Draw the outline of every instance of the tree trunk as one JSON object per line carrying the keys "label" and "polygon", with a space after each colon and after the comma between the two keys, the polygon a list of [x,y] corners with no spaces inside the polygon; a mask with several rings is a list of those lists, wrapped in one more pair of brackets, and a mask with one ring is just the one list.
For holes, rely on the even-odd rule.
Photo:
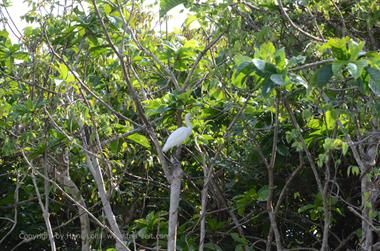
{"label": "tree trunk", "polygon": [[124,247],[124,238],[117,223],[116,219],[113,213],[109,200],[108,200],[104,182],[100,167],[97,158],[93,157],[88,153],[86,153],[86,160],[89,167],[92,172],[98,191],[103,207],[103,210],[105,214],[107,220],[111,228],[111,229],[115,234],[123,243],[120,243],[120,241],[116,240],[116,249],[119,251],[130,250]]}
{"label": "tree trunk", "polygon": [[[80,221],[81,229],[81,250],[84,251],[90,251],[91,249],[90,241],[89,237],[90,231],[90,224],[89,217],[87,213],[82,207],[78,207],[78,212]],[[63,173],[58,173],[60,172],[56,171],[56,176],[58,177],[58,181],[63,187],[68,189],[69,194],[81,205],[85,208],[86,208],[86,204],[84,198],[83,198],[79,189],[76,185],[71,179],[71,178]]]}
{"label": "tree trunk", "polygon": [[170,188],[170,199],[169,218],[168,241],[168,245],[167,250],[170,251],[175,251],[176,249],[176,238],[177,234],[178,216],[178,212],[180,197],[181,184],[183,175],[183,171],[180,166],[180,164],[177,160],[174,164]]}

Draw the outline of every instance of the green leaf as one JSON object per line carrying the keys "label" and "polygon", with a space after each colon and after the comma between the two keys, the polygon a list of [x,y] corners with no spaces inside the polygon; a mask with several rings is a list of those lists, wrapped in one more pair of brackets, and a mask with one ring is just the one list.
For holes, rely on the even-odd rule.
{"label": "green leaf", "polygon": [[380,96],[380,82],[377,82],[371,78],[370,77],[368,84],[369,87],[375,95]]}
{"label": "green leaf", "polygon": [[194,15],[189,15],[186,19],[184,23],[185,27],[189,27],[190,25],[191,24],[195,21],[197,21],[197,17]]}
{"label": "green leaf", "polygon": [[238,55],[234,56],[234,60],[233,58],[235,65],[239,65],[243,63],[244,62],[251,62],[252,59],[250,57],[241,55],[242,54],[236,54]]}
{"label": "green leaf", "polygon": [[368,82],[369,87],[375,95],[380,96],[380,71],[377,69],[371,67],[367,67],[366,69],[370,76],[369,83]]}
{"label": "green leaf", "polygon": [[290,74],[288,75],[291,82],[297,84],[297,85],[301,85],[305,87],[306,88],[310,87],[309,86],[308,84],[301,76],[293,74]]}
{"label": "green leaf", "polygon": [[285,85],[286,82],[285,81],[283,74],[272,74],[270,77],[270,78],[275,84],[280,86]]}
{"label": "green leaf", "polygon": [[150,148],[150,144],[148,139],[143,135],[139,134],[135,133],[137,134],[133,134],[127,137],[129,139],[145,147],[146,148]]}
{"label": "green leaf", "polygon": [[160,0],[160,6],[159,17],[161,18],[167,14],[171,9],[181,4],[186,4],[187,2],[187,0]]}
{"label": "green leaf", "polygon": [[60,77],[59,75],[60,79],[66,79],[68,75],[68,69],[65,64],[61,63],[60,62],[58,69],[58,71],[60,75]]}
{"label": "green leaf", "polygon": [[302,55],[297,55],[299,56],[294,56],[291,58],[290,59],[288,63],[288,67],[293,67],[297,65],[302,64],[305,62],[306,58],[306,57]]}
{"label": "green leaf", "polygon": [[279,146],[278,144],[277,151],[278,153],[283,156],[289,156],[290,154],[290,153],[288,149],[285,145],[281,144]]}
{"label": "green leaf", "polygon": [[267,201],[267,199],[269,195],[269,191],[268,186],[263,186],[262,189],[261,187],[257,193],[257,200],[260,201]]}
{"label": "green leaf", "polygon": [[[323,166],[327,159],[327,155],[325,154],[319,154],[317,159],[317,163],[318,167],[322,167]],[[325,148],[325,145],[324,146]]]}
{"label": "green leaf", "polygon": [[110,5],[109,4],[105,4],[104,6],[104,10],[105,14],[109,15],[112,11],[112,9]]}
{"label": "green leaf", "polygon": [[243,250],[243,246],[244,245],[240,244],[235,247],[235,251],[243,251],[244,249]]}
{"label": "green leaf", "polygon": [[336,122],[336,117],[334,112],[330,110],[329,110],[327,111],[326,111],[325,115],[327,127],[328,130],[333,130],[335,128]]}
{"label": "green leaf", "polygon": [[276,50],[272,42],[266,42],[260,46],[259,50],[256,51],[254,55],[255,55],[255,58],[259,58],[263,60],[268,62],[272,62],[272,60],[276,52]]}
{"label": "green leaf", "polygon": [[349,58],[347,47],[348,46],[346,46],[350,38],[346,37],[341,39],[335,38],[331,39],[320,48],[321,51],[324,51],[328,49],[331,49],[333,53],[333,56],[340,60],[348,60]]}
{"label": "green leaf", "polygon": [[330,138],[326,138],[324,141],[323,148],[324,148],[326,152],[331,150],[335,149],[334,139]]}
{"label": "green leaf", "polygon": [[209,242],[204,245],[208,250],[221,251],[223,250],[221,247],[216,244]]}
{"label": "green leaf", "polygon": [[32,26],[28,26],[24,28],[23,31],[25,36],[29,36],[32,35],[33,31],[33,27]]}
{"label": "green leaf", "polygon": [[245,239],[241,237],[238,233],[232,233],[230,234],[233,240],[241,244],[246,244],[246,243]]}
{"label": "green leaf", "polygon": [[275,56],[276,65],[278,69],[283,70],[286,64],[286,57],[284,48],[280,48],[282,49],[277,50]]}
{"label": "green leaf", "polygon": [[342,148],[342,152],[344,156],[347,154],[348,150],[348,144],[345,142],[343,142],[341,146]]}
{"label": "green leaf", "polygon": [[358,166],[352,166],[352,165],[348,167],[347,172],[347,176],[351,176],[349,175],[351,174],[356,176],[360,174],[360,170]]}
{"label": "green leaf", "polygon": [[333,62],[332,65],[332,71],[334,75],[340,75],[342,74],[342,70],[343,66],[348,62],[346,61],[336,60],[338,61]]}
{"label": "green leaf", "polygon": [[357,60],[358,57],[364,46],[364,42],[362,41],[361,41],[358,43],[352,40],[350,40],[348,44],[348,49],[350,53],[350,60]]}
{"label": "green leaf", "polygon": [[263,72],[265,71],[265,63],[266,65],[265,61],[264,61],[260,59],[254,58],[256,59],[252,59],[252,62],[257,69]]}
{"label": "green leaf", "polygon": [[267,79],[264,83],[262,89],[262,94],[264,97],[268,97],[271,91],[273,90],[274,86],[274,82],[269,79]]}
{"label": "green leaf", "polygon": [[302,213],[309,210],[314,208],[315,206],[312,204],[308,204],[304,206],[302,206],[302,207],[298,209],[298,213]]}
{"label": "green leaf", "polygon": [[326,64],[328,65],[325,65],[316,72],[315,79],[315,83],[320,87],[322,87],[326,85],[329,81],[333,75],[332,66],[331,64]]}
{"label": "green leaf", "polygon": [[359,70],[356,64],[352,63],[349,63],[346,68],[353,78],[356,79],[360,76],[359,71]]}
{"label": "green leaf", "polygon": [[251,62],[244,62],[240,64],[237,68],[235,72],[235,76],[237,77],[240,73],[242,73],[246,75],[250,74],[250,73],[255,70],[254,69]]}

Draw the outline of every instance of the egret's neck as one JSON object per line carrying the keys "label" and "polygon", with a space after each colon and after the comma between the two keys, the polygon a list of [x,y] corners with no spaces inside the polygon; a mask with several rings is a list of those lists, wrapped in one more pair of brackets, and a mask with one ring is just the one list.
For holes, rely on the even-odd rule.
{"label": "egret's neck", "polygon": [[192,123],[191,125],[190,119],[187,115],[185,118],[185,122],[188,128],[192,128]]}

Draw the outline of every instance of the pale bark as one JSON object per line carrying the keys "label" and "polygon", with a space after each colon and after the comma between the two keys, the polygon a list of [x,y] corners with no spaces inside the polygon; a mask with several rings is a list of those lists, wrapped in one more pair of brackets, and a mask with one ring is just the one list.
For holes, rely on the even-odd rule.
{"label": "pale bark", "polygon": [[180,162],[176,162],[178,163],[175,163],[172,175],[171,183],[170,188],[170,205],[169,212],[168,245],[167,250],[170,251],[175,251],[176,249],[177,226],[178,224],[178,212],[180,197],[181,183],[182,181],[183,171],[180,166]]}
{"label": "pale bark", "polygon": [[211,171],[206,165],[204,160],[203,167],[204,175],[204,179],[203,188],[201,194],[201,202],[200,223],[200,230],[199,251],[203,251],[206,232],[206,222],[207,204],[208,188],[211,175]]}
{"label": "pale bark", "polygon": [[126,248],[118,241],[120,240],[124,242],[124,238],[121,232],[113,212],[109,201],[107,195],[103,178],[99,164],[98,159],[93,157],[86,153],[86,161],[89,168],[94,178],[98,191],[98,193],[102,203],[104,212],[111,229],[115,234],[119,238],[116,241],[116,249],[119,251],[130,250]]}
{"label": "pale bark", "polygon": [[[274,234],[276,242],[276,246],[278,251],[282,251],[281,238],[276,219],[276,215],[274,211],[273,204],[274,182],[274,176],[273,171],[276,160],[277,146],[278,137],[279,117],[279,107],[280,97],[278,92],[278,98],[277,96],[275,107],[276,107],[275,122],[273,139],[272,144],[271,158],[269,164],[264,157],[264,161],[267,167],[268,176],[268,180],[269,194],[267,200],[267,209],[270,220],[271,225],[271,229],[273,229]],[[271,244],[269,241],[267,244],[267,250],[271,248]]]}
{"label": "pale bark", "polygon": [[90,232],[90,224],[89,217],[87,213],[83,208],[86,208],[86,204],[84,198],[83,198],[79,189],[76,185],[71,179],[70,177],[56,171],[57,180],[64,188],[68,189],[68,193],[83,207],[78,207],[78,212],[80,221],[81,229],[81,250],[84,251],[89,251],[91,248],[89,236]]}

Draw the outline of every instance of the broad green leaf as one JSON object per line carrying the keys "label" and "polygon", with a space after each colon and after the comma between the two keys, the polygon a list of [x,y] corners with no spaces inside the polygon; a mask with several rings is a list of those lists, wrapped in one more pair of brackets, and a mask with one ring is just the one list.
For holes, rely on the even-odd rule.
{"label": "broad green leaf", "polygon": [[298,209],[298,213],[302,213],[309,210],[314,208],[315,206],[312,204],[308,204],[304,206],[303,206]]}
{"label": "broad green leaf", "polygon": [[61,63],[60,62],[58,69],[58,71],[60,75],[60,77],[59,75],[60,79],[66,79],[68,75],[68,69],[65,64]]}
{"label": "broad green leaf", "polygon": [[343,66],[348,62],[346,61],[338,60],[332,63],[332,71],[334,75],[340,75],[342,74],[342,70]]}
{"label": "broad green leaf", "polygon": [[240,244],[238,246],[237,244],[234,250],[235,251],[244,251],[243,246],[244,245]]}
{"label": "broad green leaf", "polygon": [[237,68],[234,75],[237,76],[241,73],[244,73],[246,75],[250,74],[254,70],[253,66],[251,62],[244,62],[240,64]]}
{"label": "broad green leaf", "polygon": [[275,55],[275,59],[276,67],[281,70],[283,70],[286,64],[286,59],[285,50],[286,49],[282,48],[278,50],[277,50]]}
{"label": "broad green leaf", "polygon": [[265,61],[269,62],[273,62],[272,59],[273,59],[276,52],[276,50],[272,42],[267,42],[263,44],[262,44],[259,49],[255,52],[255,58],[259,58]]}
{"label": "broad green leaf", "polygon": [[370,77],[368,84],[369,87],[375,95],[380,96],[380,82],[377,82],[371,78]]}
{"label": "broad green leaf", "polygon": [[256,59],[252,59],[252,62],[257,69],[263,72],[265,72],[265,63],[266,65],[265,61],[264,61],[260,59],[254,58]]}
{"label": "broad green leaf", "polygon": [[106,15],[110,15],[111,11],[112,13],[112,8],[109,4],[105,4],[104,7],[104,11]]}
{"label": "broad green leaf", "polygon": [[360,174],[360,170],[358,166],[352,166],[352,165],[348,167],[347,170],[347,176],[350,176],[351,174],[356,176]]}
{"label": "broad green leaf", "polygon": [[359,71],[359,70],[356,64],[352,63],[349,63],[346,68],[353,78],[356,79],[360,76]]}
{"label": "broad green leaf", "polygon": [[324,164],[326,161],[328,157],[326,154],[319,154],[318,157],[317,162],[317,166],[321,168]]}
{"label": "broad green leaf", "polygon": [[192,23],[197,20],[197,17],[194,15],[189,15],[186,19],[184,23],[185,26],[187,27]]}
{"label": "broad green leaf", "polygon": [[326,85],[329,81],[333,75],[332,69],[332,65],[330,64],[326,64],[328,65],[325,65],[316,72],[315,79],[315,83],[320,87],[322,87]]}
{"label": "broad green leaf", "polygon": [[24,28],[23,31],[25,36],[29,36],[32,35],[33,31],[33,27],[32,26],[28,26]]}
{"label": "broad green leaf", "polygon": [[333,111],[329,110],[327,112],[326,110],[325,117],[328,131],[329,130],[330,130],[334,129],[336,124],[336,120],[334,115],[335,115]]}
{"label": "broad green leaf", "polygon": [[235,65],[239,65],[243,63],[244,62],[251,62],[252,58],[250,58],[250,57],[239,54],[235,56],[234,57],[234,61]]}
{"label": "broad green leaf", "polygon": [[268,79],[264,82],[262,89],[262,95],[265,97],[267,97],[273,89],[275,86],[274,82],[272,80]]}
{"label": "broad green leaf", "polygon": [[258,190],[260,191],[257,191],[257,200],[260,201],[267,201],[269,195],[269,191],[268,186],[263,186],[263,187]]}
{"label": "broad green leaf", "polygon": [[348,150],[348,144],[345,142],[344,141],[341,145],[342,149],[342,152],[344,156],[347,154]]}
{"label": "broad green leaf", "polygon": [[306,88],[310,87],[309,86],[308,84],[301,76],[293,74],[289,74],[289,78],[292,83],[301,85],[305,87]]}
{"label": "broad green leaf", "polygon": [[370,76],[370,77],[368,85],[369,87],[375,95],[380,96],[380,70],[371,67],[367,67],[367,69],[366,69]]}
{"label": "broad green leaf", "polygon": [[211,242],[207,242],[209,243],[205,243],[204,246],[206,248],[209,250],[219,251],[223,251],[223,249],[219,246],[218,245]]}
{"label": "broad green leaf", "polygon": [[7,39],[9,35],[9,33],[5,30],[0,30],[0,38],[4,38]]}
{"label": "broad green leaf", "polygon": [[348,48],[350,55],[350,60],[357,60],[358,56],[359,56],[360,52],[362,52],[364,45],[364,43],[365,42],[361,41],[358,43],[352,40],[351,39],[348,44]]}
{"label": "broad green leaf", "polygon": [[164,17],[167,13],[168,12],[175,7],[181,4],[185,4],[189,1],[185,0],[160,0],[160,7],[159,16],[160,18]]}
{"label": "broad green leaf", "polygon": [[270,76],[270,79],[277,85],[281,85],[279,86],[285,85],[286,82],[285,81],[283,74],[274,74]]}
{"label": "broad green leaf", "polygon": [[135,133],[137,134],[133,134],[127,137],[129,139],[145,147],[146,148],[150,148],[150,144],[148,139],[143,135],[139,134]]}
{"label": "broad green leaf", "polygon": [[293,67],[299,64],[303,64],[305,62],[306,58],[306,57],[302,55],[297,55],[299,56],[294,56],[291,58],[290,59],[288,63],[288,67]]}
{"label": "broad green leaf", "polygon": [[277,151],[278,153],[283,156],[289,156],[290,154],[290,153],[288,149],[285,145],[281,144],[279,146],[278,144]]}
{"label": "broad green leaf", "polygon": [[326,138],[324,141],[323,147],[326,152],[330,151],[335,149],[334,139],[330,138]]}
{"label": "broad green leaf", "polygon": [[234,233],[229,234],[231,235],[232,239],[239,243],[244,244],[246,244],[246,240],[239,235],[240,234]]}
{"label": "broad green leaf", "polygon": [[322,46],[321,46],[320,50],[322,51],[326,51],[327,49],[331,49],[334,57],[340,60],[348,60],[349,58],[349,53],[347,49],[347,44],[349,40],[349,38],[347,37],[341,39],[335,38],[328,40],[329,41]]}
{"label": "broad green leaf", "polygon": [[4,117],[7,117],[9,113],[11,110],[12,106],[8,103],[4,101],[0,103],[0,119]]}

